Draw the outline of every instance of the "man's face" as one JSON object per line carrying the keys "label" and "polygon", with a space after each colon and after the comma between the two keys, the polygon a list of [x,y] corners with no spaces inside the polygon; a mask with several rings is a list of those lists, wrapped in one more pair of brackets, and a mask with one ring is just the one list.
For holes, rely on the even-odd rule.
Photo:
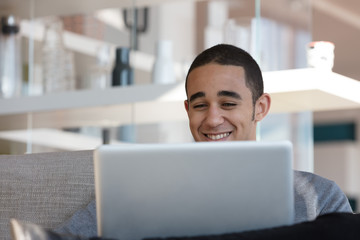
{"label": "man's face", "polygon": [[254,109],[252,98],[252,93],[245,83],[245,73],[242,67],[226,65],[226,66],[212,63],[194,69],[188,76],[187,85],[188,98],[185,102],[185,107],[187,111],[189,120],[190,128],[195,141],[223,141],[246,140],[256,140],[256,125],[257,119],[253,119]]}

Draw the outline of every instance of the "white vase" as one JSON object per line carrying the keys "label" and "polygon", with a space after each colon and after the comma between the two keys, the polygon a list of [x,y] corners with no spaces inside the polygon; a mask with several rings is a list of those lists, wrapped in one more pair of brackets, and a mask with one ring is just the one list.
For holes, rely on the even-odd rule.
{"label": "white vase", "polygon": [[175,83],[176,81],[174,69],[174,66],[172,54],[172,42],[170,41],[165,40],[161,40],[157,42],[156,49],[156,58],[153,66],[152,77],[152,82],[155,84],[168,84]]}
{"label": "white vase", "polygon": [[332,71],[332,70],[334,63],[334,50],[335,46],[334,43],[327,41],[313,41],[315,42],[310,42],[307,46],[307,59],[308,67],[310,67],[325,70]]}

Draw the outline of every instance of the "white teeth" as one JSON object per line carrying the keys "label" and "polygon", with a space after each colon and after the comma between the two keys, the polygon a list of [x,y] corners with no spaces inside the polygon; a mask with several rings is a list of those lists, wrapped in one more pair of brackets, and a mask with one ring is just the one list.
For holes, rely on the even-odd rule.
{"label": "white teeth", "polygon": [[213,140],[217,140],[221,139],[230,135],[230,133],[225,133],[221,134],[209,134],[206,136]]}

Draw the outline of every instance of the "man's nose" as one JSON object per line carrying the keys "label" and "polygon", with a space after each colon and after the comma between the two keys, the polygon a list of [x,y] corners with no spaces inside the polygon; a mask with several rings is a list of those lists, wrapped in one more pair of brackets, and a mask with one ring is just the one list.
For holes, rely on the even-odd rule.
{"label": "man's nose", "polygon": [[224,119],[222,115],[222,110],[215,106],[211,106],[208,110],[206,116],[205,123],[210,127],[215,127],[223,123]]}

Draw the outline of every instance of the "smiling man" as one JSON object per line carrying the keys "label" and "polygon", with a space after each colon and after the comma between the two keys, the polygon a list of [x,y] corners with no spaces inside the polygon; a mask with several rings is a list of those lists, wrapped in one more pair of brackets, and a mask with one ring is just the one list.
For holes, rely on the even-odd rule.
{"label": "smiling man", "polygon": [[[184,103],[188,116],[190,129],[195,141],[233,141],[256,140],[256,126],[268,113],[271,103],[270,95],[264,92],[261,70],[255,60],[246,52],[232,45],[220,44],[206,50],[198,55],[190,67],[186,80],[185,86],[187,97]],[[347,197],[334,182],[311,173],[294,171],[295,223],[314,220],[317,216],[334,212],[352,212]]]}
{"label": "smiling man", "polygon": [[[270,95],[263,92],[263,81],[260,69],[255,60],[246,52],[234,46],[222,44],[203,51],[194,61],[188,72],[185,85],[187,97],[184,103],[188,115],[190,128],[195,141],[223,141],[256,140],[256,131],[257,123],[267,115],[271,102]],[[346,196],[334,182],[310,173],[294,171],[295,222],[300,224],[295,226],[294,233],[307,239],[320,233],[313,231],[315,226],[322,224],[323,220],[312,225],[306,224],[302,226],[299,222],[311,221],[321,215],[336,212],[352,212]],[[96,236],[96,220],[95,199],[87,207],[78,211],[65,223],[58,227],[55,232],[85,236],[89,237]],[[289,239],[288,235],[284,235],[283,230],[289,231],[285,228],[271,233],[263,232],[267,237],[260,239],[280,239],[278,234]],[[335,220],[331,220],[330,226],[339,226],[339,220],[336,216]],[[322,232],[323,228],[321,226],[318,231]],[[347,221],[340,226],[346,226]],[[290,235],[292,240],[295,235]]]}

